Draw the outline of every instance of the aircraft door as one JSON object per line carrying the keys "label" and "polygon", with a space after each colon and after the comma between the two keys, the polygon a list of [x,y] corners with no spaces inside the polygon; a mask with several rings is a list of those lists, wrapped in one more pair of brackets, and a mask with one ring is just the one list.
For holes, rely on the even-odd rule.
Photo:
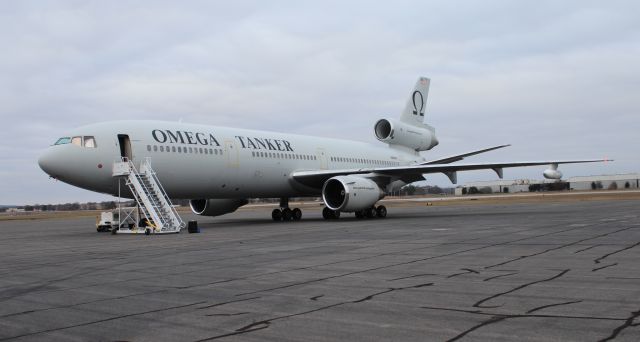
{"label": "aircraft door", "polygon": [[227,165],[228,167],[232,167],[236,168],[239,167],[239,150],[234,141],[232,140],[226,140],[224,144],[225,144],[225,150]]}
{"label": "aircraft door", "polygon": [[316,154],[318,161],[319,161],[320,169],[326,169],[328,168],[327,159],[326,153],[324,149],[320,148],[318,148]]}
{"label": "aircraft door", "polygon": [[133,158],[131,144],[130,140],[128,135],[123,134],[119,134],[118,137],[121,158],[125,158],[128,160],[132,160]]}

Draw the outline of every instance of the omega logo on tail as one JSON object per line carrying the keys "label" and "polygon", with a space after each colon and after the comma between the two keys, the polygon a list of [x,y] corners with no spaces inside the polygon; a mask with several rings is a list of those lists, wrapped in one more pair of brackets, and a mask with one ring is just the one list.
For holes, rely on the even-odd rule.
{"label": "omega logo on tail", "polygon": [[[413,114],[418,116],[418,112],[420,116],[424,116],[424,99],[422,94],[419,90],[414,91],[414,92],[412,97],[414,109]],[[417,100],[419,95],[420,110],[418,111]]]}

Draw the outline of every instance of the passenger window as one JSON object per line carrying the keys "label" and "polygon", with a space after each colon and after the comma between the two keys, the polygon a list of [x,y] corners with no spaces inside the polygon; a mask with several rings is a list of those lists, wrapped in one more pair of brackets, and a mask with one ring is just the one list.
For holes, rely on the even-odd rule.
{"label": "passenger window", "polygon": [[73,137],[71,140],[71,142],[73,145],[82,146],[82,137],[78,136],[77,137]]}
{"label": "passenger window", "polygon": [[151,149],[151,145],[147,145],[147,149],[150,153]]}
{"label": "passenger window", "polygon": [[67,144],[71,142],[71,138],[69,137],[62,137],[56,141],[54,145],[58,145]]}
{"label": "passenger window", "polygon": [[95,140],[96,139],[92,136],[85,136],[84,139],[84,147],[91,148],[96,148],[97,146]]}

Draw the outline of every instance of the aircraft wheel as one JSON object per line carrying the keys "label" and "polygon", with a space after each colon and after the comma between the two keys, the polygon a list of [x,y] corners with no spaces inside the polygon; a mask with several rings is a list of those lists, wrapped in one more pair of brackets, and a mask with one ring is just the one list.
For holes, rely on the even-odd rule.
{"label": "aircraft wheel", "polygon": [[292,219],[293,215],[292,210],[288,208],[286,208],[282,210],[282,220],[285,221],[289,221]]}
{"label": "aircraft wheel", "polygon": [[374,218],[376,213],[374,208],[368,208],[364,210],[364,215],[368,218]]}
{"label": "aircraft wheel", "polygon": [[150,235],[151,233],[151,229],[147,228],[146,230],[145,228],[145,233],[143,234],[147,235]]}
{"label": "aircraft wheel", "polygon": [[294,208],[292,212],[292,216],[294,221],[298,221],[300,220],[302,216],[302,211],[298,208]]}
{"label": "aircraft wheel", "polygon": [[272,219],[275,221],[281,221],[282,219],[282,211],[279,209],[274,209],[272,212]]}
{"label": "aircraft wheel", "polygon": [[381,218],[385,218],[387,214],[387,210],[385,206],[381,205],[377,207],[376,210],[377,217]]}
{"label": "aircraft wheel", "polygon": [[333,211],[332,209],[332,218],[335,219],[339,219],[341,214],[341,212],[339,211]]}
{"label": "aircraft wheel", "polygon": [[355,217],[359,219],[362,219],[364,216],[363,212],[361,211],[355,211]]}
{"label": "aircraft wheel", "polygon": [[322,209],[322,215],[325,220],[331,219],[332,217],[332,210],[326,207]]}

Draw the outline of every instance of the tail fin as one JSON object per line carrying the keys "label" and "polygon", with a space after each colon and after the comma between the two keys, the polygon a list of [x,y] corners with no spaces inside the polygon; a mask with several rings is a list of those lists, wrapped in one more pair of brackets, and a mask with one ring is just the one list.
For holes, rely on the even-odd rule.
{"label": "tail fin", "polygon": [[414,87],[411,95],[407,102],[405,108],[400,117],[400,121],[413,125],[422,126],[424,122],[424,118],[430,82],[430,79],[425,77],[420,77],[417,81]]}

